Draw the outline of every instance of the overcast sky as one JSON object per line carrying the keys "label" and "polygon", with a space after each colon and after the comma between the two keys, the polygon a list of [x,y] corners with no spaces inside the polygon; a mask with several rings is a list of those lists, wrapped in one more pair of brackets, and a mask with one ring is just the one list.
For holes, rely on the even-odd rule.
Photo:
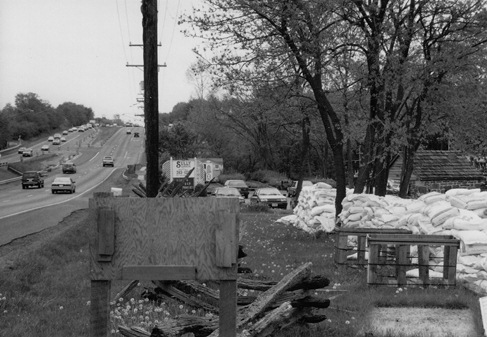
{"label": "overcast sky", "polygon": [[[126,67],[126,64],[143,64],[143,47],[129,47],[129,43],[142,44],[142,15],[140,10],[141,0],[0,0],[0,110],[8,103],[14,104],[16,94],[32,92],[55,107],[64,102],[71,102],[92,108],[96,116],[112,118],[114,114],[120,114],[123,120],[133,120],[133,115],[144,113],[135,104],[140,92],[139,84],[143,79],[143,68]],[[181,27],[176,24],[180,13],[187,13],[198,0],[158,0],[158,40],[162,45],[158,50],[159,64],[167,64],[159,71],[159,112],[170,112],[176,103],[188,101],[194,94],[194,87],[185,76],[186,70],[198,57],[191,51],[196,42],[180,33]]]}

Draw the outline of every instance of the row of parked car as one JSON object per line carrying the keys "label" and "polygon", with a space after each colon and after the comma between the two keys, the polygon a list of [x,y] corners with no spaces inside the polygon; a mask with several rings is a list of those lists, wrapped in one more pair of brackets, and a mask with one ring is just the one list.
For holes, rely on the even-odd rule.
{"label": "row of parked car", "polygon": [[287,209],[287,197],[282,194],[276,187],[266,187],[256,188],[252,194],[250,194],[251,191],[247,184],[242,180],[227,180],[223,187],[219,187],[215,188],[212,194],[217,198],[238,198],[241,204],[248,198],[251,204],[265,204],[271,208],[276,208]]}

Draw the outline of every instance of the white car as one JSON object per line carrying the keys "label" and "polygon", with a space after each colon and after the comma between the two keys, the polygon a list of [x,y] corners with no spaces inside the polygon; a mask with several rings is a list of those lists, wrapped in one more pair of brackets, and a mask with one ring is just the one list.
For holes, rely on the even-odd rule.
{"label": "white car", "polygon": [[271,208],[276,208],[287,209],[287,199],[277,188],[271,187],[266,187],[264,188],[260,188],[256,189],[254,194],[250,198],[251,204],[259,204],[257,203],[267,204]]}
{"label": "white car", "polygon": [[54,137],[52,136],[51,135],[48,139],[49,142],[53,142],[54,141]]}
{"label": "white car", "polygon": [[242,196],[237,188],[227,187],[221,187],[215,189],[214,194],[216,198],[234,198],[238,199],[240,203],[244,203],[246,199]]}
{"label": "white car", "polygon": [[71,178],[62,176],[64,177],[56,177],[52,183],[51,186],[51,190],[53,194],[61,192],[74,193],[76,189],[75,181]]}
{"label": "white car", "polygon": [[42,146],[41,149],[42,152],[48,152],[50,148],[48,144],[46,144]]}

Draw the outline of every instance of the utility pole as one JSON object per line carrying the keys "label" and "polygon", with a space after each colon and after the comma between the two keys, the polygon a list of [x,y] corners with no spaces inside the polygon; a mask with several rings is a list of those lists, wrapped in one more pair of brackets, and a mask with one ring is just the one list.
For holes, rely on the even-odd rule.
{"label": "utility pole", "polygon": [[159,157],[158,150],[159,146],[158,91],[158,74],[157,39],[157,0],[142,0],[141,13],[142,11],[143,41],[144,79],[145,90],[144,91],[144,116],[146,135],[145,142],[147,165],[146,193],[147,197],[156,197],[158,192],[159,184]]}

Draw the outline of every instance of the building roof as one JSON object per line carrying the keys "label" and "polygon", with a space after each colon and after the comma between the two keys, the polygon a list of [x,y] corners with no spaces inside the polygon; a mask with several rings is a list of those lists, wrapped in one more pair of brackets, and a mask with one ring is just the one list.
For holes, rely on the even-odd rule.
{"label": "building roof", "polygon": [[422,181],[443,180],[483,180],[484,177],[481,171],[474,166],[462,152],[458,151],[420,150],[416,152],[414,164],[414,171],[416,176]]}

